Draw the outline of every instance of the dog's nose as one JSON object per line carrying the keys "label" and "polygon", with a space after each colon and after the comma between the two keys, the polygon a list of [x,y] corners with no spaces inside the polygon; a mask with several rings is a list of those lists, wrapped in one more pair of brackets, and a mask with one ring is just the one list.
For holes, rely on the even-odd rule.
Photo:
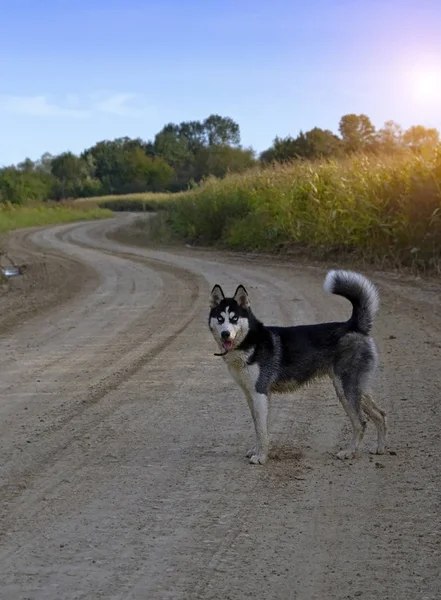
{"label": "dog's nose", "polygon": [[221,332],[221,337],[224,339],[228,339],[230,336],[230,332],[227,330],[225,330]]}

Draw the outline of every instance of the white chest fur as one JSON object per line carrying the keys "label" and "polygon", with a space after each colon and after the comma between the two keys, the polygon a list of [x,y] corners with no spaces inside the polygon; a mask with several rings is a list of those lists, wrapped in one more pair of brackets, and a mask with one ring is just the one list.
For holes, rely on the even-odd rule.
{"label": "white chest fur", "polygon": [[257,364],[249,365],[248,362],[251,352],[230,351],[226,356],[225,359],[230,373],[234,379],[243,390],[250,393],[254,392],[259,375],[259,368]]}

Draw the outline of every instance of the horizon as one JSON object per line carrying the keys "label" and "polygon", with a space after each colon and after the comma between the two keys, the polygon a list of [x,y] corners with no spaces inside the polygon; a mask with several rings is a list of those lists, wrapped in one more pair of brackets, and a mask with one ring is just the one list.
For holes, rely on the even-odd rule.
{"label": "horizon", "polygon": [[199,0],[190,0],[184,8],[177,0],[164,0],[161,7],[138,0],[129,0],[123,8],[120,2],[96,0],[91,4],[81,0],[73,7],[61,7],[51,0],[41,9],[29,0],[15,1],[2,20],[0,31],[4,59],[0,106],[0,121],[3,143],[0,155],[0,166],[16,164],[28,157],[35,161],[46,152],[55,155],[69,150],[77,154],[101,140],[128,136],[151,141],[166,123],[204,119],[214,113],[233,118],[241,128],[241,144],[259,153],[268,148],[276,136],[285,137],[318,127],[338,133],[338,122],[345,113],[366,114],[378,130],[389,119],[406,129],[414,124],[441,129],[441,8],[435,0],[388,2],[362,0],[356,7],[348,0],[335,1],[315,0],[305,7],[287,0],[262,1],[258,7],[248,0],[224,2],[223,15]]}

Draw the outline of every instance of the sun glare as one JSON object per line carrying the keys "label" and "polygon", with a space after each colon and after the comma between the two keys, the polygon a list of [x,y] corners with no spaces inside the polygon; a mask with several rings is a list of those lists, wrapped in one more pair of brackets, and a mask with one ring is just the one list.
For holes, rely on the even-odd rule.
{"label": "sun glare", "polygon": [[441,101],[441,67],[440,69],[418,70],[414,75],[412,85],[416,98],[422,101],[432,102],[435,101]]}

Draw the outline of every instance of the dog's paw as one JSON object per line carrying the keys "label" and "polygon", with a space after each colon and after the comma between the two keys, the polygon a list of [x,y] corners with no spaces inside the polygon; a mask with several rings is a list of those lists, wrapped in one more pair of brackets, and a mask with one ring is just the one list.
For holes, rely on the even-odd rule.
{"label": "dog's paw", "polygon": [[262,465],[266,463],[267,459],[267,454],[260,453],[258,454],[254,454],[249,457],[249,463],[252,464],[258,464]]}
{"label": "dog's paw", "polygon": [[344,449],[340,451],[336,454],[336,457],[341,460],[353,459],[355,455],[355,451],[351,450],[353,449],[347,448],[349,449]]}
{"label": "dog's paw", "polygon": [[258,448],[254,447],[245,454],[246,458],[251,458],[252,456],[257,454],[257,449]]}

